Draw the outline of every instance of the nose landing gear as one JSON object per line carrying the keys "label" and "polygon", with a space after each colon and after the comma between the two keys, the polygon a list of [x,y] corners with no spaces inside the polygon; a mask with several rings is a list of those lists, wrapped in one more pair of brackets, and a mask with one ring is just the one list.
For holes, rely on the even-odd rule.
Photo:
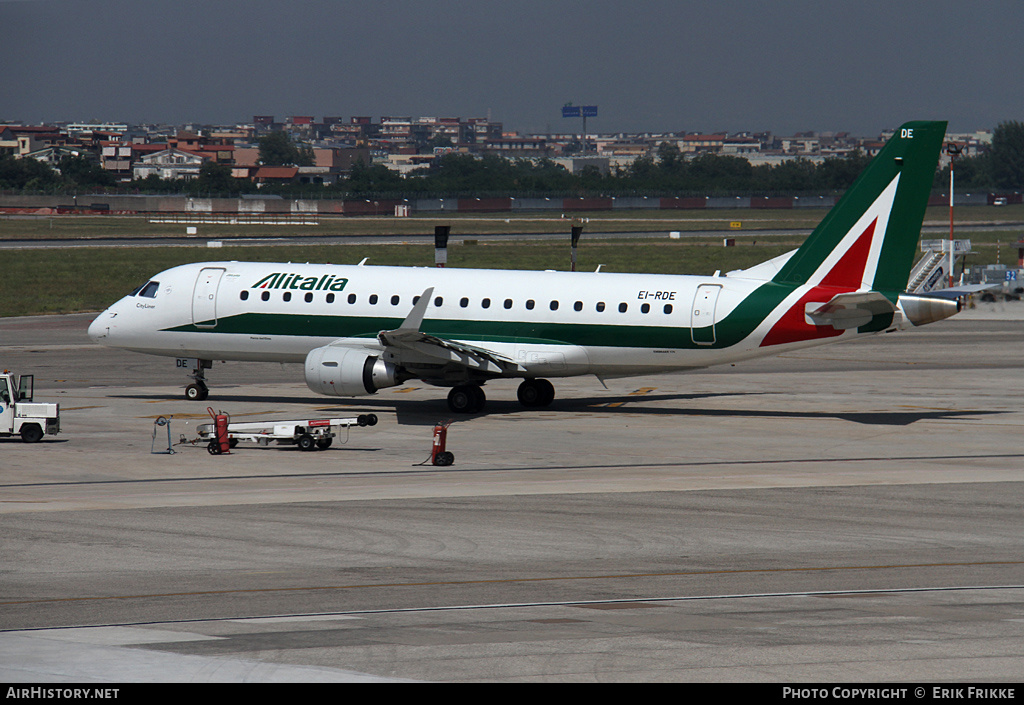
{"label": "nose landing gear", "polygon": [[186,400],[193,401],[202,401],[208,398],[209,390],[205,378],[205,370],[212,368],[212,361],[199,359],[177,359],[178,367],[193,367],[190,376],[195,382],[186,386],[184,394]]}

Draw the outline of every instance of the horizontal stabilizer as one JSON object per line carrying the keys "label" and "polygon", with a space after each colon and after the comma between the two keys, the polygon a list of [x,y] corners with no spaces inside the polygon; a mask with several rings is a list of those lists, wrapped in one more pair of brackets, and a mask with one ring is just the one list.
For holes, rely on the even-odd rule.
{"label": "horizontal stabilizer", "polygon": [[926,293],[929,297],[950,299],[954,300],[961,297],[986,291],[994,291],[1002,288],[1002,282],[996,283],[988,283],[956,286],[947,288],[932,290]]}
{"label": "horizontal stabilizer", "polygon": [[836,294],[828,303],[808,302],[805,306],[805,318],[809,324],[817,326],[830,326],[838,330],[847,330],[869,324],[876,315],[891,313],[896,310],[895,305],[881,293],[873,291]]}

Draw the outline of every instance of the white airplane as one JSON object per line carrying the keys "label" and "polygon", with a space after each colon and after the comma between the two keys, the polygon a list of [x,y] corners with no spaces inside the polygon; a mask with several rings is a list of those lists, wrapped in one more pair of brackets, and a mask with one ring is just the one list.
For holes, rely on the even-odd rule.
{"label": "white airplane", "polygon": [[304,362],[306,384],[317,393],[346,397],[365,395],[415,379],[450,389],[447,402],[454,413],[476,413],[485,404],[484,383],[499,378],[522,378],[517,397],[526,407],[548,406],[555,396],[551,378],[591,374],[603,379],[704,368],[865,335],[923,325],[952,315],[960,309],[956,301],[904,293],[946,128],[944,122],[910,122],[901,127],[799,249],[748,269],[708,276],[486,270],[234,262],[193,263],[165,270],[99,315],[88,328],[91,339],[106,346],[174,358],[194,371],[185,398],[203,400],[209,394],[204,375],[213,360]]}

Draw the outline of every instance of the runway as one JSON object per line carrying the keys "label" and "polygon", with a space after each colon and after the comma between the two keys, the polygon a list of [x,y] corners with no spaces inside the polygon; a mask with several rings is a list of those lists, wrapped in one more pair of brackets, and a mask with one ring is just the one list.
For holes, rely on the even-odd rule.
{"label": "runway", "polygon": [[[351,401],[312,396],[297,365],[218,363],[210,372],[211,398],[199,405],[180,398],[185,379],[171,361],[97,348],[84,336],[89,316],[0,319],[2,366],[36,376],[36,398],[61,402],[63,433],[34,446],[0,438],[0,679],[9,682],[350,682],[400,680],[456,682],[1016,682],[1024,670],[1024,543],[1019,514],[1024,500],[1020,356],[1024,321],[1014,304],[986,304],[928,328],[694,373],[599,383],[591,377],[558,382],[555,404],[541,412],[518,407],[514,382],[489,383],[486,413],[455,421],[448,434],[456,464],[446,469],[425,465],[434,424],[449,418],[443,391],[415,383]],[[188,442],[209,406],[242,420],[374,412],[381,420],[323,451],[246,447],[219,458]],[[174,454],[153,454],[167,447],[166,431],[152,424],[156,416],[170,417]]]}

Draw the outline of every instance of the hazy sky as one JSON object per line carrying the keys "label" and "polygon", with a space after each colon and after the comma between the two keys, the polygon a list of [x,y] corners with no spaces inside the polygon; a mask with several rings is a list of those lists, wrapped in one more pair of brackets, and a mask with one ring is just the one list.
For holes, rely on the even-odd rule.
{"label": "hazy sky", "polygon": [[250,122],[253,115],[374,116],[386,115],[487,117],[524,132],[578,131],[580,120],[560,118],[563,103],[599,105],[599,116],[588,121],[590,131],[769,130],[782,135],[801,130],[846,130],[868,136],[911,119],[947,119],[953,132],[990,128],[1002,121],[1024,119],[1024,0],[877,0],[758,0],[631,0],[229,0],[0,0],[0,121],[108,120],[125,122],[204,123]]}

